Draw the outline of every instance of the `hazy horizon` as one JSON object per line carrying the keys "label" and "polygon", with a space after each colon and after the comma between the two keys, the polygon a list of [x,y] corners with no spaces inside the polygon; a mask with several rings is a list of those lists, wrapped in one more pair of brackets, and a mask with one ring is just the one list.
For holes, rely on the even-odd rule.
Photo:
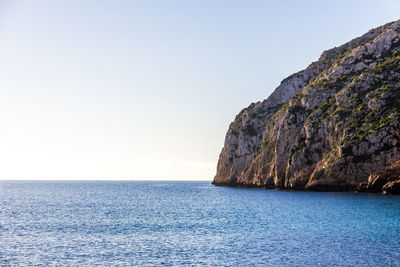
{"label": "hazy horizon", "polygon": [[322,52],[356,38],[371,29],[400,18],[400,1],[337,1],[331,4],[314,1],[215,1],[0,1],[0,58],[1,84],[0,113],[2,123],[0,145],[0,180],[212,180],[228,126],[242,108],[268,97],[284,78],[317,60]]}

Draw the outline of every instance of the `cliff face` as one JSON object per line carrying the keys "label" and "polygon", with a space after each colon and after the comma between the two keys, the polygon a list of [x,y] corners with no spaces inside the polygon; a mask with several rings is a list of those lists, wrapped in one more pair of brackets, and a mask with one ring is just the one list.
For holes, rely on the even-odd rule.
{"label": "cliff face", "polygon": [[[284,80],[266,100],[252,104],[239,113],[229,127],[219,161],[213,185],[236,185],[294,189],[321,190],[354,190],[359,184],[361,188],[366,188],[370,175],[384,170],[400,159],[400,20],[377,28],[343,45],[324,52],[319,59],[304,70],[290,76]],[[385,183],[377,191],[382,191]]]}

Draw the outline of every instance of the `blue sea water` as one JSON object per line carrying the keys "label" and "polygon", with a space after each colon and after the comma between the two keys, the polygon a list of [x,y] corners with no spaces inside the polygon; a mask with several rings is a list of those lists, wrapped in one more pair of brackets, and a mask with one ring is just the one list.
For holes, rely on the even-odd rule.
{"label": "blue sea water", "polygon": [[215,187],[208,182],[126,182],[118,181],[96,182],[62,182],[58,181],[38,182],[15,182],[1,181],[0,186],[0,265],[58,265],[79,266],[88,265],[169,266],[196,265],[237,266],[257,265],[270,266],[400,266],[400,196],[348,193],[294,192],[254,189]]}

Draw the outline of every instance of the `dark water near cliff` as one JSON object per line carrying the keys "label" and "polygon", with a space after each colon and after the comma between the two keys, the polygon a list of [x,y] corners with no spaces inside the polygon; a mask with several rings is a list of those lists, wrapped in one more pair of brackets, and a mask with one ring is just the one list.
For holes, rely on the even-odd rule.
{"label": "dark water near cliff", "polygon": [[391,196],[345,193],[286,192],[255,189],[242,189],[215,187],[206,182],[4,182],[0,183],[0,265],[141,265],[260,265],[293,266],[315,265],[400,266],[400,196]]}

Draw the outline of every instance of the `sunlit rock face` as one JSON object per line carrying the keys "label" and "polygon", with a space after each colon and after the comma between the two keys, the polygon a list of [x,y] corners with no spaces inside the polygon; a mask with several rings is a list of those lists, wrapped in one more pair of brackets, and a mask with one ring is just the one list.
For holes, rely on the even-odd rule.
{"label": "sunlit rock face", "polygon": [[[305,69],[286,78],[266,100],[252,104],[240,112],[230,126],[226,135],[225,143],[219,158],[216,175],[212,184],[224,185],[256,186],[270,188],[321,190],[355,190],[358,186],[361,191],[368,191],[369,176],[384,170],[400,159],[400,21],[396,21],[371,30],[366,34],[343,45],[324,52],[318,61],[312,63]],[[374,190],[381,193],[388,182],[394,182],[393,178]],[[388,192],[393,188],[397,188],[398,183],[393,183],[387,186]]]}

